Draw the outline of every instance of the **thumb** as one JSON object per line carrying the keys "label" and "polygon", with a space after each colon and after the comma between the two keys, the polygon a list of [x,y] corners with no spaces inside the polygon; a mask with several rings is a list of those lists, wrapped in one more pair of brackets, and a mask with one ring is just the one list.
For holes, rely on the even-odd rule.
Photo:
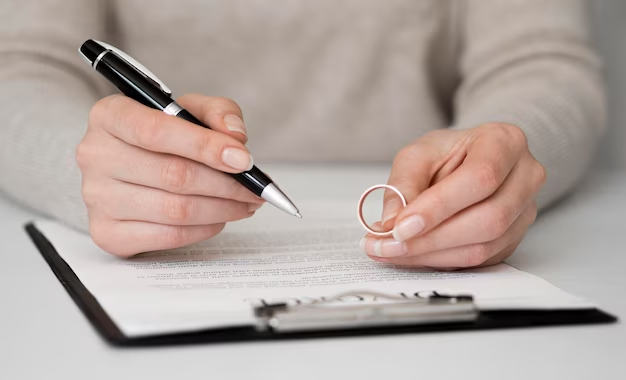
{"label": "thumb", "polygon": [[179,97],[177,102],[202,122],[213,130],[226,134],[238,140],[244,144],[247,142],[247,131],[243,121],[242,111],[236,102],[230,99],[221,97],[213,97],[197,94],[189,94]]}
{"label": "thumb", "polygon": [[[390,175],[387,184],[396,187],[403,195],[407,204],[413,201],[417,196],[428,188],[436,171],[434,167],[435,157],[434,149],[426,144],[421,143],[419,141],[402,149],[395,157]],[[384,230],[391,230],[394,226],[395,218],[403,207],[402,202],[396,193],[386,188],[383,200],[383,210],[381,222]]]}

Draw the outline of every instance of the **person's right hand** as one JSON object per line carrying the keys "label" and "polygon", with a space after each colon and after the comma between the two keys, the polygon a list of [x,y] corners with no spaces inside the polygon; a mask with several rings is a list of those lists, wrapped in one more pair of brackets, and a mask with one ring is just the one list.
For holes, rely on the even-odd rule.
{"label": "person's right hand", "polygon": [[94,105],[90,113],[88,129],[76,152],[77,163],[82,173],[82,195],[88,210],[90,234],[95,243],[104,250],[117,256],[126,257],[142,252],[175,248],[213,237],[221,231],[227,222],[249,217],[263,204],[263,200],[223,172],[236,173],[249,170],[254,163],[244,144],[247,138],[240,108],[233,100],[199,95],[187,95],[177,100],[181,105],[212,129],[207,129],[147,107],[125,96],[115,95],[103,99]]}

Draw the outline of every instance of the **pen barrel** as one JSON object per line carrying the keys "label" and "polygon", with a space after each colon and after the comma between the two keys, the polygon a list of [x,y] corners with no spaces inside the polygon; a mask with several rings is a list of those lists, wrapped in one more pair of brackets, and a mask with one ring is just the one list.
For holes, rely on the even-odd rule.
{"label": "pen barrel", "polygon": [[[172,99],[169,93],[164,92],[159,84],[154,80],[135,68],[131,63],[113,51],[108,50],[96,41],[88,40],[79,49],[84,58],[102,75],[110,82],[118,88],[122,93],[144,105],[176,116],[205,128],[211,129],[187,111],[179,107]],[[251,170],[240,173],[225,173],[230,175],[252,192],[261,197],[266,187],[273,183],[269,177],[254,165]],[[173,104],[179,112],[167,112],[171,110],[165,108]]]}
{"label": "pen barrel", "polygon": [[[253,166],[251,170],[245,172],[233,174],[234,173],[227,173],[255,194],[260,197],[265,187],[272,183],[272,180],[264,173],[255,166]],[[195,124],[208,129],[211,129],[187,111],[183,109],[176,116]]]}
{"label": "pen barrel", "polygon": [[158,85],[151,79],[136,70],[124,60],[114,53],[108,52],[102,56],[95,69],[108,80],[117,87],[127,96],[147,106],[155,109],[162,110],[172,102],[171,96],[161,91]]}

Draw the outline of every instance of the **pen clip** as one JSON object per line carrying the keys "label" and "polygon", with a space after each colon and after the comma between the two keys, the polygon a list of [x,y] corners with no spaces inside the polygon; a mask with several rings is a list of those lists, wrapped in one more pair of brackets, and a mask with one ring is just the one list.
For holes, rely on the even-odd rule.
{"label": "pen clip", "polygon": [[109,50],[113,52],[126,61],[138,71],[146,77],[150,79],[158,85],[162,91],[168,95],[172,95],[172,91],[153,73],[148,69],[140,63],[130,56],[119,49],[111,45],[104,42],[97,40],[93,40],[104,47]]}

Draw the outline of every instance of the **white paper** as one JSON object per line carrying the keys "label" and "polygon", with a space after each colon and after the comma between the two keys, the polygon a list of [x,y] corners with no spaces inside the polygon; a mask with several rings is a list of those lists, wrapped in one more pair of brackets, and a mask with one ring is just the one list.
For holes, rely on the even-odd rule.
{"label": "white paper", "polygon": [[[351,217],[346,204],[325,201],[300,207],[306,219],[296,220],[267,206],[253,218],[231,225],[216,238],[181,249],[143,254],[128,260],[116,258],[100,250],[88,237],[53,222],[39,221],[36,225],[123,332],[131,337],[161,333],[169,333],[254,324],[251,305],[260,301],[312,302],[341,292],[359,290],[411,294],[433,292],[472,294],[481,310],[520,308],[584,308],[592,305],[557,288],[537,277],[504,264],[486,268],[457,272],[434,272],[374,262],[358,250],[358,241],[365,233]],[[353,298],[347,298],[344,302],[359,302]]]}

